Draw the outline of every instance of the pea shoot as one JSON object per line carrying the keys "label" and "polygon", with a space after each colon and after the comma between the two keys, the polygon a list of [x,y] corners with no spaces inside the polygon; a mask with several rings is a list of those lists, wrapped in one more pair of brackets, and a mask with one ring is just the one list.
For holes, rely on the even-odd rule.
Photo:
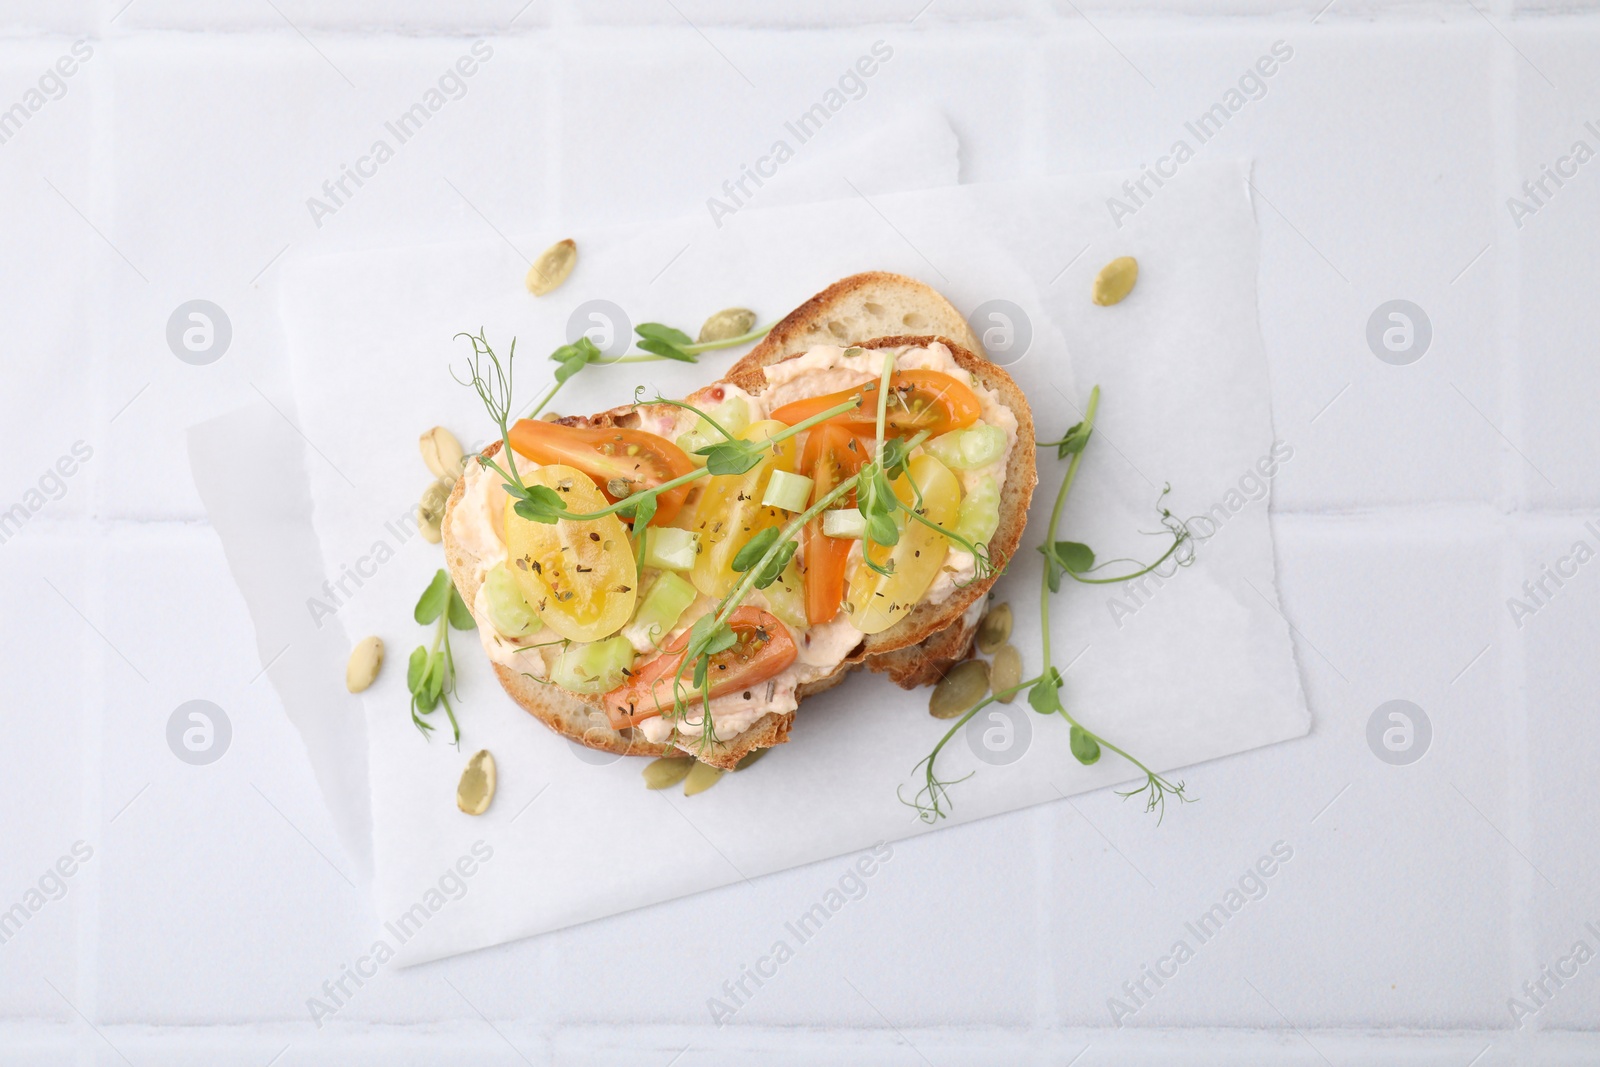
{"label": "pea shoot", "polygon": [[476,628],[475,620],[445,570],[440,568],[413,608],[415,621],[422,626],[438,621],[432,646],[420,645],[410,655],[407,674],[412,720],[426,738],[435,727],[424,719],[442,705],[452,727],[454,744],[459,748],[460,727],[449,699],[456,693],[456,671],[449,640],[449,629],[472,630]]}
{"label": "pea shoot", "polygon": [[[1091,392],[1084,420],[1070,428],[1060,441],[1039,443],[1058,450],[1058,458],[1070,458],[1048,521],[1044,544],[1039,547],[1047,562],[1041,581],[1040,602],[1042,657],[1045,667],[1041,674],[985,698],[958,718],[914,770],[921,769],[924,783],[912,801],[902,801],[915,808],[924,822],[933,822],[947,814],[949,787],[964,779],[946,780],[938,777],[935,764],[943,748],[981,710],[1000,699],[1026,691],[1029,705],[1041,715],[1059,715],[1070,726],[1069,747],[1076,761],[1087,766],[1097,762],[1106,748],[1128,761],[1146,776],[1142,786],[1117,794],[1125,798],[1144,795],[1146,812],[1155,811],[1161,819],[1169,794],[1182,802],[1190,801],[1183,782],[1174,783],[1116,745],[1080,723],[1064,706],[1059,692],[1064,681],[1052,661],[1050,626],[1051,594],[1058,591],[1063,573],[1080,580],[1106,582],[1130,580],[1152,569],[1161,562],[1133,573],[1105,579],[1084,579],[1080,576],[1094,568],[1092,550],[1078,542],[1057,541],[1057,533],[1066,501],[1092,433],[1100,395],[1098,385]],[[1192,561],[1192,546],[1187,527],[1162,508],[1163,523],[1175,541],[1162,560],[1178,555],[1180,566]]]}

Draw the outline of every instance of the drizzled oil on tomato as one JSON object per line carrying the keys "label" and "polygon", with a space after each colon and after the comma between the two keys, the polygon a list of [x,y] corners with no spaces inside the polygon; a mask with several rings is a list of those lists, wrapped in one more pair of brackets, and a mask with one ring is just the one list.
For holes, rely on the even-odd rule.
{"label": "drizzled oil on tomato", "polygon": [[[743,690],[771,679],[793,663],[797,655],[796,643],[781,621],[766,611],[751,605],[736,609],[727,620],[736,637],[735,645],[711,657],[708,672],[712,699]],[[668,711],[674,707],[675,687],[682,695],[688,708],[701,704],[702,694],[692,686],[693,664],[684,669],[681,681],[676,678],[684,658],[688,637],[687,631],[663,648],[663,654],[643,666],[629,682],[604,696],[604,705],[612,727],[619,730]]]}
{"label": "drizzled oil on tomato", "polygon": [[[686,474],[696,468],[685,452],[663,437],[641,430],[621,427],[587,428],[526,419],[517,421],[510,429],[511,447],[522,456],[542,464],[561,464],[575,468],[589,476],[611,502]],[[658,494],[657,509],[650,525],[668,524],[682,508],[690,487],[686,485]]]}
{"label": "drizzled oil on tomato", "polygon": [[[886,432],[891,436],[907,436],[923,429],[933,436],[969,426],[978,420],[981,410],[979,399],[972,389],[949,374],[930,370],[905,370],[892,373],[886,411]],[[770,418],[793,425],[858,396],[862,398],[859,406],[827,421],[858,430],[875,430],[880,380],[875,379],[860,386],[821,396],[803,399],[780,407],[771,413]]]}

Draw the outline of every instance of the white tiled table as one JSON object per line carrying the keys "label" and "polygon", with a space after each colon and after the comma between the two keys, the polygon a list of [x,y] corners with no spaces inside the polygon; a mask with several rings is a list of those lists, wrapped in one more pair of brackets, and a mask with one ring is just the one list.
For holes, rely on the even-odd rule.
{"label": "white tiled table", "polygon": [[[0,910],[12,905],[80,839],[94,854],[0,950],[0,1063],[1068,1063],[1222,1063],[1586,1063],[1600,1060],[1600,962],[1590,962],[1518,1029],[1506,1002],[1600,922],[1595,653],[1600,564],[1587,564],[1518,629],[1505,604],[1600,518],[1596,268],[1600,161],[1589,162],[1518,229],[1504,201],[1600,122],[1600,16],[1545,13],[1546,3],[1364,3],[1144,0],[1129,14],[1102,4],[834,1],[764,15],[730,3],[388,5],[196,0],[23,0],[0,14],[0,109],[11,105],[80,38],[94,54],[0,149],[1,511],[82,440],[94,454],[0,551],[6,679],[0,771]],[[304,1002],[368,943],[368,905],[354,889],[300,749],[260,671],[249,622],[188,477],[184,427],[282,387],[285,371],[271,295],[272,272],[289,258],[394,243],[553,230],[572,220],[691,213],[877,38],[897,51],[857,109],[923,102],[940,108],[961,136],[963,181],[1151,163],[1277,39],[1296,54],[1202,152],[1254,158],[1262,239],[1261,320],[1271,362],[1278,434],[1295,446],[1273,501],[1283,585],[1316,724],[1309,738],[1197,768],[1186,777],[1202,800],[1156,824],[1104,793],[907,841],[855,902],[720,1031],[705,1006],[843,871],[837,861],[373,981],[320,1030]],[[495,61],[347,206],[315,228],[303,202],[479,36],[494,36]],[[1106,1005],[1280,839],[1294,859],[1119,1030]],[[225,706],[235,729],[226,763],[199,769],[173,759],[164,736],[171,709],[198,696]],[[213,367],[180,364],[163,342],[171,309],[200,295],[227,308],[234,347]],[[1398,696],[1418,702],[1434,722],[1433,750],[1410,768],[1381,764],[1364,742],[1371,711]],[[1433,348],[1408,368],[1379,363],[1364,342],[1368,315],[1393,297],[1418,302],[1433,321]]]}

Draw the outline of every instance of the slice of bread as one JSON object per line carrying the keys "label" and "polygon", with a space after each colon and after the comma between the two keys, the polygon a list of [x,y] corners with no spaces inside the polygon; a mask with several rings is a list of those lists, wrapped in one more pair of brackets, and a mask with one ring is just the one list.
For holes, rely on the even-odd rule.
{"label": "slice of bread", "polygon": [[[1007,373],[974,351],[976,340],[958,312],[937,292],[916,280],[886,273],[868,273],[846,278],[820,293],[776,325],[763,342],[731,367],[719,384],[730,383],[756,395],[766,389],[765,367],[819,344],[856,344],[869,348],[919,346],[941,341],[949,347],[956,362],[996,393],[1018,419],[1017,440],[1008,461],[1000,508],[1000,524],[989,544],[992,559],[1000,567],[1014,555],[1020,540],[1037,477],[1032,416],[1022,391]],[[797,700],[833,687],[858,665],[886,673],[905,688],[931,683],[970,651],[978,607],[994,578],[968,583],[938,605],[923,603],[889,630],[869,636],[830,674],[799,687]],[[521,706],[558,733],[588,747],[621,755],[657,756],[683,753],[671,743],[652,743],[636,729],[613,730],[598,698],[586,698],[494,664],[500,683]],[[711,765],[730,768],[751,751],[787,742],[794,712],[767,713],[740,734],[707,750],[688,753]],[[465,490],[462,478],[451,495],[442,527],[446,559],[453,581],[468,605],[474,604],[481,580],[479,563],[452,534],[455,509]],[[573,426],[627,426],[639,423],[638,409],[630,405],[592,416],[568,416],[559,421]],[[925,323],[941,332],[897,334],[893,328],[908,329],[907,322]],[[484,451],[492,457],[502,448],[498,441]],[[490,630],[482,629],[485,642],[496,639]]]}

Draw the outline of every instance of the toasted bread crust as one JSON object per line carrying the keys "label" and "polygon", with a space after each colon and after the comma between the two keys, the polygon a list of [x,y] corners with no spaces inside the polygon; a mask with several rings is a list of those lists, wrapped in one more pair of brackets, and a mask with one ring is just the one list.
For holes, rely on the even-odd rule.
{"label": "toasted bread crust", "polygon": [[[836,336],[817,336],[819,325],[838,313],[840,302],[865,300],[898,290],[903,299],[913,301],[925,319],[947,329],[945,334],[893,335],[857,341],[860,347],[885,348],[945,343],[958,365],[995,392],[1018,419],[1017,440],[1008,462],[1000,506],[1000,522],[989,548],[997,570],[1017,551],[1037,477],[1033,420],[1023,392],[1005,371],[975,353],[956,333],[977,344],[966,324],[942,296],[916,280],[879,272],[847,277],[811,299],[772,329],[764,341],[732,366],[725,377],[695,393],[731,383],[755,395],[766,388],[765,366],[797,356],[813,343],[844,343]],[[937,682],[953,663],[970,655],[977,617],[971,608],[993,585],[993,576],[964,586],[938,605],[923,603],[889,630],[867,637],[833,672],[799,687],[797,700],[831,688],[859,665],[884,674],[906,689]],[[636,729],[613,730],[600,703],[519,674],[495,662],[496,677],[517,703],[554,731],[581,745],[615,754],[652,757],[683,753],[675,744],[650,742]],[[730,768],[751,751],[787,742],[794,712],[767,713],[736,737],[693,756],[716,767]],[[451,493],[442,527],[447,565],[458,590],[469,605],[474,603],[480,583],[476,559],[465,553],[451,533],[456,506],[464,493],[464,478]],[[637,407],[630,404],[591,416],[567,416],[558,421],[567,425],[594,427],[636,425]],[[483,452],[489,457],[498,453],[502,446],[496,441]]]}
{"label": "toasted bread crust", "polygon": [[981,343],[959,311],[935,289],[915,279],[887,272],[864,272],[839,280],[805,302],[774,326],[757,346],[729,370],[730,379],[741,365],[765,366],[817,344],[860,344],[869,339],[904,334],[931,335],[951,338],[971,352],[982,353]]}

